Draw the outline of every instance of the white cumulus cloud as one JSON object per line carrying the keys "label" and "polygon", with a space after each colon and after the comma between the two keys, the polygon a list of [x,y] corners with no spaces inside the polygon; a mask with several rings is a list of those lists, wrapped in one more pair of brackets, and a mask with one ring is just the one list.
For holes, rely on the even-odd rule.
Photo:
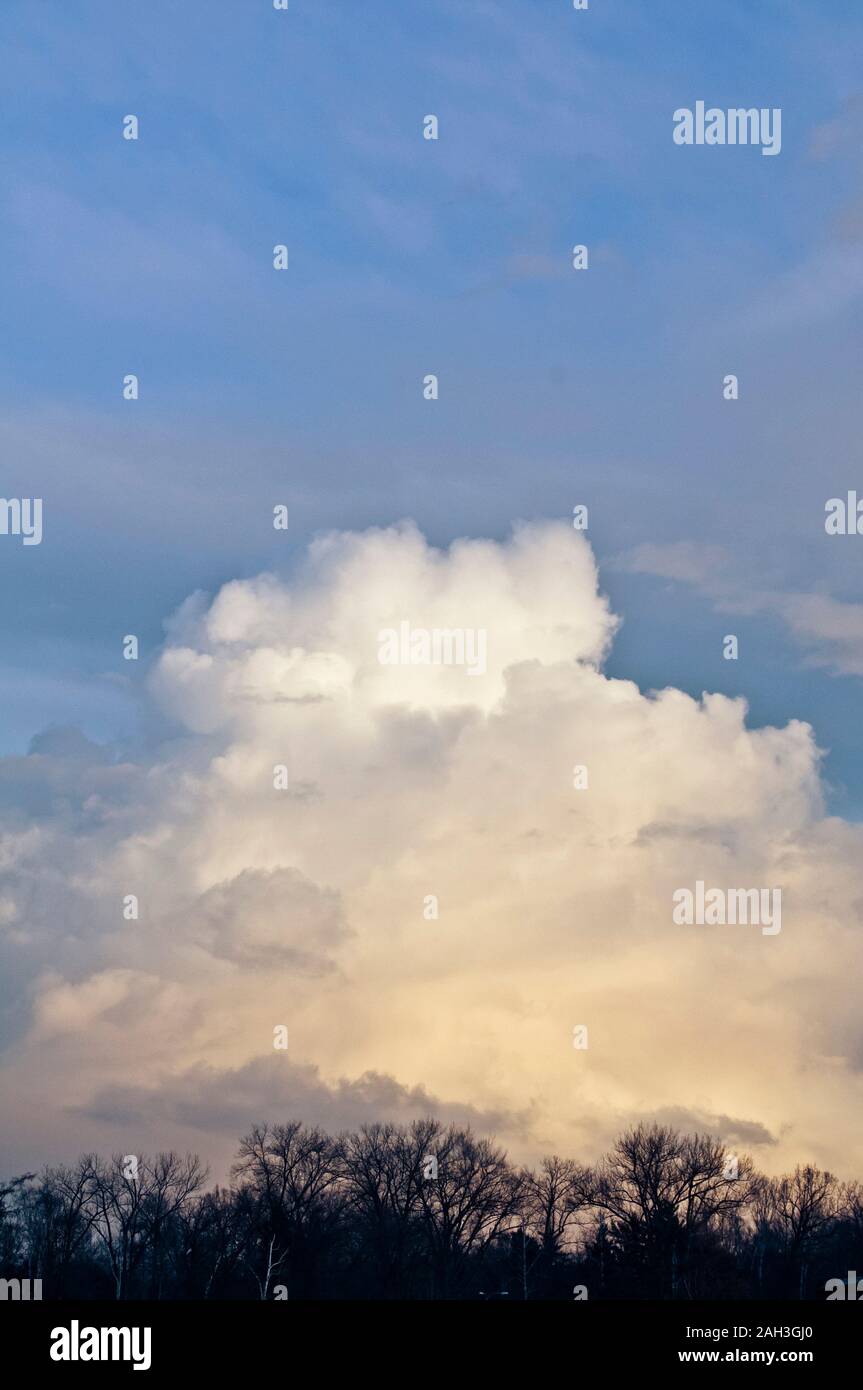
{"label": "white cumulus cloud", "polygon": [[[320,538],[291,582],[272,576],[230,582],[212,599],[196,594],[175,614],[149,682],[152,696],[177,733],[146,760],[119,764],[67,737],[0,768],[4,980],[2,1092],[15,1156],[29,1162],[102,1145],[130,1151],[187,1144],[224,1163],[240,1126],[306,1103],[332,1123],[370,1117],[376,1097],[388,1115],[427,1105],[491,1124],[520,1156],[552,1148],[592,1158],[621,1126],[642,1115],[700,1115],[751,1141],[765,1167],[811,1158],[852,1173],[861,1156],[860,906],[863,901],[860,828],[824,816],[815,735],[805,723],[752,730],[743,701],[669,690],[649,694],[601,669],[616,628],[586,539],[560,523],[517,527],[508,541],[462,540],[439,552],[410,525]],[[712,886],[782,888],[782,933],[767,938],[755,927],[674,926],[671,893],[700,879]],[[381,665],[378,634],[405,621],[415,628],[486,631],[488,667]],[[276,1026],[289,1028],[289,1053],[273,1052]],[[588,1050],[573,1048],[574,1026],[588,1026]],[[127,894],[139,898],[138,920],[122,917]],[[574,765],[588,768],[588,789],[574,788]],[[287,788],[273,785],[276,766],[287,768]]]}

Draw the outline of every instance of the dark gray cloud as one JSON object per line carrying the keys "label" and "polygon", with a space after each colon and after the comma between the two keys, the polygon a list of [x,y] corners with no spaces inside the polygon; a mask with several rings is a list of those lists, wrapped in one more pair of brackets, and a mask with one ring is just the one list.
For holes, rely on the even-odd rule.
{"label": "dark gray cloud", "polygon": [[721,1139],[727,1144],[750,1148],[776,1145],[778,1141],[765,1126],[758,1122],[676,1106],[667,1106],[638,1117],[644,1122],[665,1125],[682,1132],[705,1134]]}
{"label": "dark gray cloud", "polygon": [[127,1132],[141,1127],[168,1135],[181,1128],[222,1135],[240,1135],[254,1123],[297,1119],[335,1131],[381,1120],[405,1123],[430,1114],[446,1123],[468,1124],[480,1133],[523,1134],[526,1122],[525,1116],[502,1110],[480,1110],[471,1105],[441,1100],[421,1086],[406,1087],[390,1075],[369,1070],[356,1079],[343,1078],[332,1084],[326,1082],[315,1065],[293,1062],[284,1053],[257,1059],[237,1069],[218,1069],[202,1063],[151,1088],[111,1086],[98,1091],[92,1103],[76,1113]]}

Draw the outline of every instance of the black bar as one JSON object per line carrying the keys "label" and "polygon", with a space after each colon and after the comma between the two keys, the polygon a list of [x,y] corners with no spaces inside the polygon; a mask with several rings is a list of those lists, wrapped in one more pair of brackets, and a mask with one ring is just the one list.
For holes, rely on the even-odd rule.
{"label": "black bar", "polygon": [[[175,1372],[302,1375],[298,1355],[314,1355],[328,1379],[338,1365],[354,1376],[383,1363],[401,1364],[399,1378],[416,1374],[416,1352],[422,1352],[421,1368],[443,1372],[475,1363],[478,1369],[512,1374],[514,1353],[526,1354],[535,1371],[554,1364],[574,1378],[591,1365],[613,1377],[620,1371],[713,1365],[771,1370],[793,1364],[822,1373],[846,1367],[860,1346],[863,1310],[836,1302],[559,1302],[482,1305],[476,1302],[266,1302],[121,1302],[7,1303],[0,1306],[3,1347],[27,1371],[47,1371],[60,1376],[133,1372],[132,1360],[51,1360],[52,1343],[67,1349],[55,1329],[76,1330],[79,1349],[94,1341],[86,1329],[129,1329],[129,1353],[144,1357],[143,1329],[150,1329],[150,1364],[139,1373],[157,1377]],[[131,1341],[131,1329],[139,1329],[137,1344]],[[125,1339],[116,1339],[117,1350],[125,1350]]]}

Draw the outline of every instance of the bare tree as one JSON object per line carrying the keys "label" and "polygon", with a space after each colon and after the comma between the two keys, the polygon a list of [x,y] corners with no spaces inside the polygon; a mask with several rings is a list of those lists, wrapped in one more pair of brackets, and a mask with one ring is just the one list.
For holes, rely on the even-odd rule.
{"label": "bare tree", "polygon": [[450,1297],[461,1287],[468,1257],[483,1252],[499,1235],[520,1227],[520,1205],[524,1184],[523,1177],[511,1168],[504,1152],[488,1139],[476,1139],[469,1130],[450,1126],[437,1140],[437,1176],[422,1183],[421,1197],[425,1231],[438,1297]]}
{"label": "bare tree", "polygon": [[163,1239],[167,1222],[203,1184],[205,1171],[196,1157],[187,1155],[185,1160],[172,1153],[158,1155],[152,1162],[143,1156],[132,1163],[129,1156],[114,1154],[108,1163],[94,1157],[88,1160],[87,1199],[94,1229],[107,1259],[118,1300],[130,1297],[130,1281],[150,1253],[157,1291],[160,1286],[160,1264]]}
{"label": "bare tree", "polygon": [[217,1187],[213,1191],[203,1194],[197,1201],[190,1203],[181,1215],[183,1264],[189,1287],[199,1292],[204,1299],[210,1298],[214,1287],[221,1281],[229,1280],[245,1254],[243,1222],[234,1194]]}
{"label": "bare tree", "polygon": [[863,1188],[859,1181],[855,1180],[842,1184],[838,1192],[836,1204],[838,1219],[847,1224],[856,1242],[863,1248]]}
{"label": "bare tree", "polygon": [[87,1195],[94,1229],[107,1260],[114,1286],[114,1299],[121,1300],[127,1296],[130,1277],[143,1252],[142,1245],[141,1188],[137,1177],[133,1177],[126,1156],[115,1154],[107,1162],[92,1155],[88,1161]]}
{"label": "bare tree", "polygon": [[541,1247],[544,1257],[549,1260],[556,1258],[565,1250],[569,1234],[580,1213],[593,1203],[595,1180],[591,1170],[570,1160],[552,1156],[543,1159],[539,1171],[525,1170],[523,1174],[525,1213],[528,1230]]}
{"label": "bare tree", "polygon": [[336,1137],[296,1121],[253,1128],[241,1141],[231,1188],[204,1191],[205,1171],[197,1157],[165,1153],[149,1158],[83,1156],[77,1165],[52,1167],[0,1183],[0,1269],[6,1278],[42,1278],[49,1298],[81,1294],[103,1297],[111,1283],[115,1298],[232,1297],[270,1299],[277,1279],[290,1284],[291,1297],[460,1297],[483,1290],[553,1299],[583,1281],[603,1297],[809,1297],[836,1271],[859,1268],[863,1221],[863,1187],[806,1164],[776,1179],[756,1174],[748,1156],[731,1161],[720,1138],[643,1124],[624,1133],[596,1169],[553,1155],[534,1168],[515,1169],[499,1145],[462,1127],[427,1118],[405,1125],[379,1122]]}
{"label": "bare tree", "polygon": [[36,1174],[27,1173],[14,1178],[0,1186],[0,1269],[12,1272],[27,1258],[26,1223],[24,1215],[30,1184],[35,1180]]}
{"label": "bare tree", "polygon": [[812,1165],[797,1166],[792,1174],[772,1181],[770,1191],[773,1219],[779,1234],[783,1253],[791,1265],[799,1271],[798,1286],[798,1297],[805,1298],[808,1264],[819,1241],[842,1211],[843,1195],[835,1176]]}
{"label": "bare tree", "polygon": [[47,1280],[54,1296],[63,1297],[72,1263],[78,1254],[87,1250],[95,1214],[88,1199],[92,1159],[84,1156],[74,1167],[62,1166],[45,1168],[38,1186],[32,1192],[28,1205],[28,1237],[34,1274]]}
{"label": "bare tree", "polygon": [[612,1219],[612,1231],[633,1262],[642,1264],[646,1279],[672,1296],[694,1296],[692,1259],[695,1246],[747,1204],[754,1190],[754,1168],[748,1156],[736,1160],[731,1168],[725,1146],[720,1139],[704,1135],[682,1135],[668,1127],[642,1124],[622,1135],[598,1170],[594,1204]]}
{"label": "bare tree", "polygon": [[206,1172],[197,1156],[187,1154],[184,1159],[172,1152],[159,1154],[152,1162],[142,1159],[143,1183],[144,1187],[141,1206],[142,1230],[150,1266],[149,1297],[157,1299],[162,1297],[166,1248],[178,1224],[177,1218],[186,1209],[192,1196],[199,1191],[206,1179]]}
{"label": "bare tree", "polygon": [[341,1143],[343,1170],[347,1203],[358,1224],[362,1255],[368,1253],[375,1267],[380,1289],[385,1297],[402,1297],[417,1269],[417,1256],[422,1236],[419,1217],[423,1209],[421,1193],[427,1170],[432,1171],[439,1161],[435,1149],[442,1128],[436,1120],[415,1121],[409,1129],[392,1124],[375,1124],[362,1127],[358,1133],[343,1136]]}
{"label": "bare tree", "polygon": [[754,1169],[749,1157],[738,1158],[730,1171],[729,1158],[723,1141],[706,1135],[687,1136],[658,1125],[641,1125],[623,1134],[598,1170],[595,1191],[596,1204],[619,1221],[639,1220],[647,1224],[671,1211],[685,1231],[699,1228],[722,1213],[736,1210],[748,1201],[753,1191]]}
{"label": "bare tree", "polygon": [[338,1142],[319,1129],[293,1122],[274,1126],[256,1126],[241,1142],[238,1161],[232,1167],[247,1231],[247,1248],[244,1258],[265,1298],[273,1272],[289,1260],[293,1274],[312,1280],[316,1255],[338,1218],[338,1205],[331,1200],[341,1175],[341,1150]]}

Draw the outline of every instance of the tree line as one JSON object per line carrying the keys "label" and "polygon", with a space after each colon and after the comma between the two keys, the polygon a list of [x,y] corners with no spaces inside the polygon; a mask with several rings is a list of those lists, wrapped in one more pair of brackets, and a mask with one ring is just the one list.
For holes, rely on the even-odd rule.
{"label": "tree line", "polygon": [[513,1165],[495,1141],[429,1117],[406,1126],[380,1122],[334,1136],[300,1122],[256,1126],[241,1140],[228,1187],[207,1187],[207,1172],[197,1155],[83,1157],[73,1166],[50,1167],[0,1183],[0,1279],[42,1279],[42,1298],[185,1299],[666,1299],[745,1298],[824,1299],[826,1281],[863,1266],[863,1188],[809,1164],[778,1178],[760,1174],[749,1157],[733,1158],[719,1139],[656,1125],[631,1127],[595,1166],[553,1156],[533,1168]]}

